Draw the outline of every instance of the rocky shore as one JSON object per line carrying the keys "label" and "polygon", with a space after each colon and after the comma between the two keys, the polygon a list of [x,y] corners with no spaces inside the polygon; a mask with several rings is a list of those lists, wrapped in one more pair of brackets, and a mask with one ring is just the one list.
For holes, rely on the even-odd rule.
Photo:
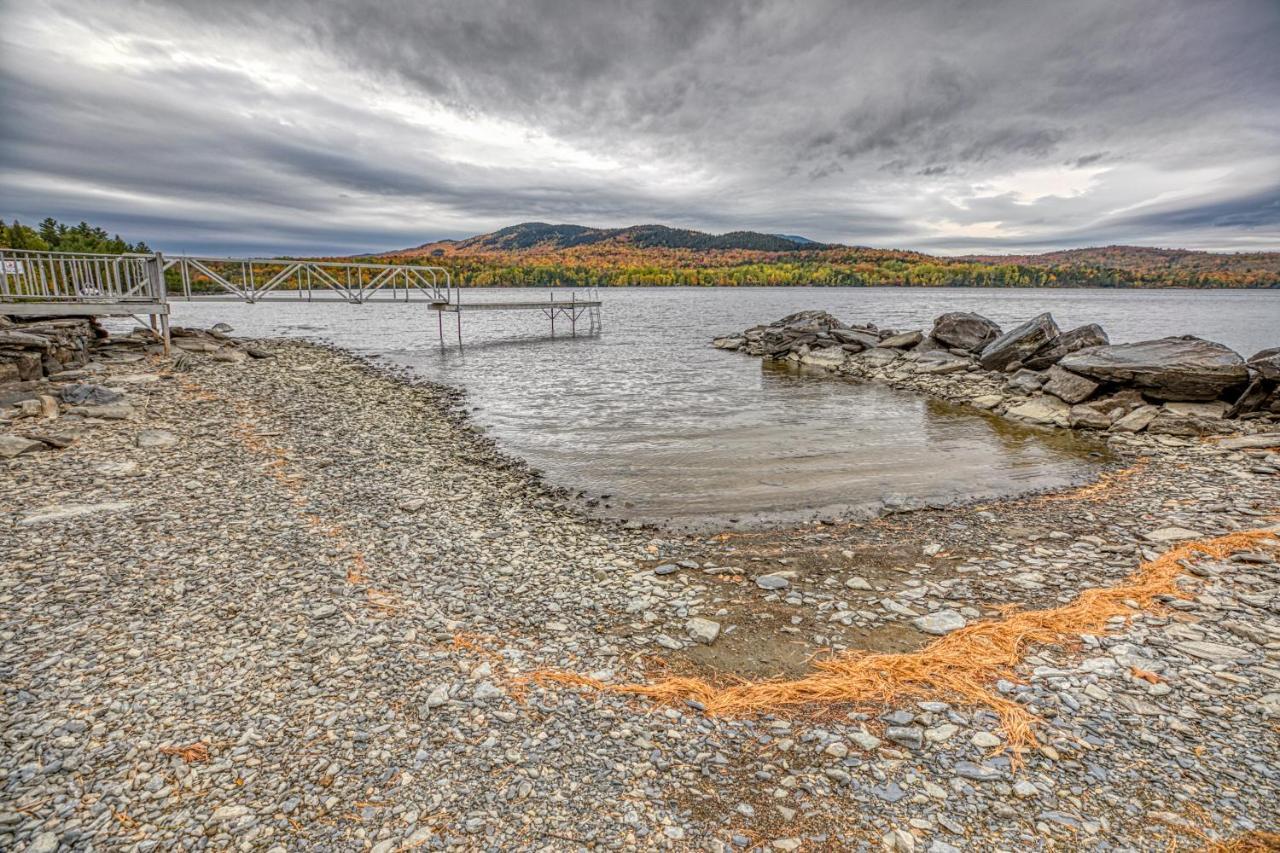
{"label": "rocky shore", "polygon": [[1275,526],[1280,505],[1280,435],[1267,408],[1231,423],[1250,433],[1226,438],[1126,432],[1116,443],[1117,465],[1096,484],[1059,494],[784,530],[687,537],[592,520],[470,425],[459,394],[312,344],[231,339],[226,331],[178,333],[178,357],[165,360],[148,333],[94,342],[75,363],[0,382],[0,666],[5,695],[0,747],[0,849],[728,850],[1186,849],[1275,828],[1280,786],[1280,562],[1269,534],[1219,557],[1187,559],[1182,591],[1071,644],[1035,647],[993,688],[1037,715],[1038,746],[1015,761],[996,713],[947,695],[887,704],[849,703],[737,717],[707,717],[694,701],[669,706],[536,680],[541,671],[576,672],[613,684],[675,674],[753,678],[801,675],[817,657],[855,650],[911,651],[976,620],[1002,618],[1002,607],[1054,608],[1088,588],[1114,584],[1174,544]]}
{"label": "rocky shore", "polygon": [[981,408],[1026,423],[1084,430],[1188,436],[1271,429],[1280,421],[1280,348],[1266,349],[1247,359],[1220,344],[1187,335],[1113,346],[1097,323],[1062,332],[1050,313],[1041,314],[1007,331],[983,315],[955,311],[938,317],[930,331],[881,329],[872,324],[850,325],[823,311],[806,311],[714,341],[715,346],[772,359],[791,361],[854,377],[882,382]]}

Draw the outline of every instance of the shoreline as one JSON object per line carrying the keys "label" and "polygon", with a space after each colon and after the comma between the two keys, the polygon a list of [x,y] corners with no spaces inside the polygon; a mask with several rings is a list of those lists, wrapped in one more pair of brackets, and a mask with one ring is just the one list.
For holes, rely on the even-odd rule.
{"label": "shoreline", "polygon": [[65,431],[71,444],[0,460],[6,699],[0,845],[200,846],[491,849],[742,849],[749,841],[782,850],[867,845],[904,849],[1120,842],[1141,848],[1268,827],[1280,782],[1279,696],[1280,630],[1272,605],[1280,570],[1273,553],[1195,563],[1192,598],[1143,613],[1111,637],[1084,638],[1081,649],[1030,649],[1007,692],[1042,716],[1042,748],[1012,765],[994,714],[942,698],[887,707],[841,706],[820,713],[735,719],[529,682],[537,670],[570,671],[618,682],[675,674],[801,675],[815,653],[919,650],[950,624],[1000,617],[996,605],[1051,606],[1087,587],[1115,583],[1144,558],[1182,540],[1273,524],[1280,500],[1275,452],[1176,437],[1142,438],[1100,482],[1058,493],[792,528],[688,535],[636,529],[584,514],[568,494],[473,430],[458,390],[322,345],[277,340],[229,341],[206,336],[174,366],[134,345],[97,351],[105,370],[81,378],[121,391],[131,412],[121,419],[64,413],[40,429]]}

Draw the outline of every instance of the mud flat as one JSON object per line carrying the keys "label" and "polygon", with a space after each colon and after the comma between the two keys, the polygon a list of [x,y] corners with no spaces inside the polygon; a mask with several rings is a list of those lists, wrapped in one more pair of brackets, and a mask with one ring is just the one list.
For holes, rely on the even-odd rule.
{"label": "mud flat", "polygon": [[1165,849],[1274,828],[1280,789],[1280,565],[1273,536],[1253,532],[1212,557],[1188,555],[1177,588],[1081,637],[1023,648],[1020,661],[984,687],[1037,716],[1036,743],[1016,757],[994,707],[944,692],[708,717],[695,697],[668,704],[539,679],[540,672],[577,673],[607,685],[651,682],[672,674],[710,679],[800,677],[822,658],[860,650],[910,654],[1002,613],[1001,607],[1058,608],[1086,588],[1115,585],[1169,548],[1272,527],[1280,510],[1280,438],[1256,417],[1245,436],[1126,434],[1110,442],[1117,460],[1099,482],[1058,494],[782,530],[686,536],[595,521],[470,426],[457,390],[422,384],[321,346],[192,332],[176,339],[183,355],[167,361],[144,336],[107,344],[0,389],[0,663],[5,691],[0,772],[0,847],[7,849],[750,849]]}

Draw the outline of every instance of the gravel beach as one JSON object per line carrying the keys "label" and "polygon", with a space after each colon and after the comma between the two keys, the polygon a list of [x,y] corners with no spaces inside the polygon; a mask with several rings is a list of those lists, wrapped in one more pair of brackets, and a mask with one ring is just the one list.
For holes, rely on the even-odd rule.
{"label": "gravel beach", "polygon": [[[1188,560],[1183,592],[1068,645],[1033,648],[995,689],[1040,717],[1038,748],[1014,757],[994,712],[942,696],[885,706],[844,704],[735,718],[532,679],[540,671],[574,672],[610,683],[650,680],[663,674],[756,678],[803,675],[812,658],[848,650],[913,651],[966,624],[1001,616],[1000,606],[1058,607],[1086,588],[1115,584],[1174,544],[1276,525],[1280,511],[1280,439],[1118,434],[1109,443],[1116,460],[1097,485],[958,509],[894,513],[872,521],[693,536],[595,520],[472,427],[458,390],[426,384],[320,345],[187,335],[175,364],[140,345],[99,346],[89,367],[42,381],[64,405],[0,424],[0,431],[44,443],[0,460],[0,670],[5,688],[0,753],[0,849],[479,850],[1166,850],[1280,828],[1280,565],[1273,539],[1223,558]],[[73,407],[61,390],[74,383],[117,392]]]}

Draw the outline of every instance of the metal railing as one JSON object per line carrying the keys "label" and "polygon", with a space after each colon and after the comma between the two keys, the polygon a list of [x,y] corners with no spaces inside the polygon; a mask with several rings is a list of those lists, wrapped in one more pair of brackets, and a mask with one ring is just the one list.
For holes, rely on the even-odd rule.
{"label": "metal railing", "polygon": [[415,295],[425,296],[430,302],[448,302],[457,298],[449,271],[443,267],[269,258],[221,258],[190,256],[171,256],[163,261],[163,270],[176,269],[183,298],[190,299],[206,288],[225,293],[236,299],[251,303],[269,299],[286,299],[285,291],[296,291],[298,299],[312,300],[315,293],[333,292],[343,301],[358,304],[373,300],[408,301]]}
{"label": "metal railing", "polygon": [[23,301],[59,303],[87,302],[92,303],[158,303],[166,300],[162,255],[132,254],[115,255],[105,254],[43,251],[0,248],[0,301]]}

